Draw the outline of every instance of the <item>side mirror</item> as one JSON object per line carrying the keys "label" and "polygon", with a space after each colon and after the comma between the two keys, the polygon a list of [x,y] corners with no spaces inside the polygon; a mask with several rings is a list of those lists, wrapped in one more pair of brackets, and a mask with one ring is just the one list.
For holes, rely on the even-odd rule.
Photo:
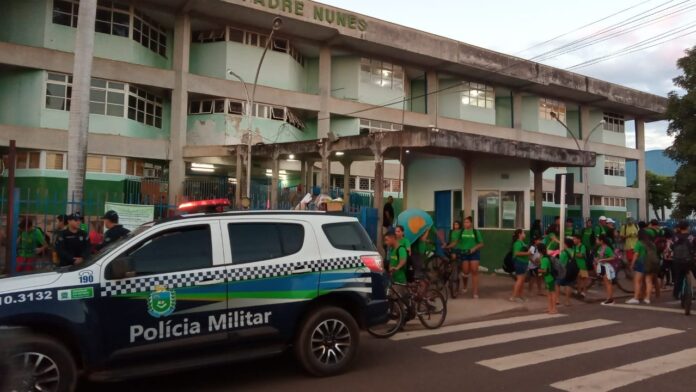
{"label": "side mirror", "polygon": [[110,272],[109,277],[112,279],[122,279],[132,276],[131,257],[127,256],[117,258],[109,264]]}

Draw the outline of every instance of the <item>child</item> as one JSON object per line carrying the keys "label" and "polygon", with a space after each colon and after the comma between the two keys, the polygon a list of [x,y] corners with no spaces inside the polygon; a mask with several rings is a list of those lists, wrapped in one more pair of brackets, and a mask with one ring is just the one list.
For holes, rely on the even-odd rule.
{"label": "child", "polygon": [[533,245],[529,249],[530,254],[529,263],[529,290],[530,294],[535,283],[536,283],[538,295],[543,295],[541,287],[542,277],[539,273],[539,269],[542,255],[538,252],[539,245],[543,245],[541,237],[538,237],[533,239]]}
{"label": "child", "polygon": [[577,279],[577,271],[572,275],[568,264],[571,262],[575,263],[574,258],[574,243],[572,239],[566,238],[564,241],[565,245],[565,249],[560,253],[559,258],[560,263],[564,266],[567,272],[565,276],[561,276],[557,278],[556,294],[556,298],[560,299],[560,288],[564,286],[565,296],[564,306],[570,306],[570,300],[571,288],[575,283]]}
{"label": "child", "polygon": [[577,293],[583,300],[586,296],[586,290],[589,279],[589,271],[590,269],[587,262],[587,250],[585,246],[582,242],[582,235],[577,234],[572,237],[573,241],[573,249],[575,260],[577,264],[579,272],[577,283]]}
{"label": "child", "polygon": [[556,291],[556,278],[553,276],[551,260],[547,253],[546,245],[538,244],[537,251],[540,255],[540,268],[538,276],[544,280],[548,294],[548,314],[558,314],[556,306],[558,297]]}
{"label": "child", "polygon": [[611,263],[615,257],[612,247],[610,245],[608,240],[605,235],[600,235],[598,239],[598,247],[595,256],[597,275],[602,276],[607,294],[607,299],[600,304],[605,305],[610,305],[614,304],[613,293],[613,282],[616,277],[615,269],[613,267]]}

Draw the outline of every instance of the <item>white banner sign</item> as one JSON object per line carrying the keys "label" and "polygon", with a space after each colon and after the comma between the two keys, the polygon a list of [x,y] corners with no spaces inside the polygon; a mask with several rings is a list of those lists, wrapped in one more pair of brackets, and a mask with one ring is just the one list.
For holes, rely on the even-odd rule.
{"label": "white banner sign", "polygon": [[143,224],[152,221],[154,218],[154,205],[140,205],[124,204],[107,202],[105,205],[105,212],[111,210],[115,211],[119,216],[119,223],[129,230],[133,230]]}

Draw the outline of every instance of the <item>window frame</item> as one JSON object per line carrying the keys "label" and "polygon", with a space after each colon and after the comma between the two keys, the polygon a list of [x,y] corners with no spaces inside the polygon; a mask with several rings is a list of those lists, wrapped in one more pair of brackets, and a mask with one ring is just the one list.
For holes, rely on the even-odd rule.
{"label": "window frame", "polygon": [[626,177],[626,162],[625,158],[605,156],[604,165],[604,176],[621,177]]}
{"label": "window frame", "polygon": [[371,84],[376,86],[382,88],[405,92],[406,78],[406,73],[405,69],[402,65],[371,58],[362,57],[360,63],[360,82],[364,84]]}
{"label": "window frame", "polygon": [[475,82],[463,81],[461,85],[462,90],[460,94],[461,105],[465,107],[470,106],[485,109],[495,109],[495,91],[493,87],[489,85]]}
{"label": "window frame", "polygon": [[[527,197],[524,189],[476,189],[475,192],[476,201],[475,216],[475,228],[483,230],[514,230],[518,228],[523,228],[528,226],[527,220],[528,218],[525,208]],[[479,202],[482,194],[491,194],[493,193],[497,193],[498,207],[497,217],[498,219],[497,226],[480,226],[480,211]],[[516,213],[521,215],[522,222],[515,222],[517,227],[504,227],[503,222],[504,221],[503,216],[504,209],[503,204],[504,202],[503,193],[517,193],[521,194],[521,209],[520,206],[520,201],[519,201],[516,209]],[[516,215],[515,221],[518,220]]]}
{"label": "window frame", "polygon": [[546,120],[555,121],[555,119],[551,116],[551,112],[556,113],[558,117],[562,122],[566,122],[567,108],[566,104],[564,102],[550,98],[541,97],[539,100],[539,118]]}
{"label": "window frame", "polygon": [[619,114],[610,112],[603,112],[603,117],[604,121],[603,130],[611,132],[620,133],[625,133],[625,124],[626,120],[624,115]]}

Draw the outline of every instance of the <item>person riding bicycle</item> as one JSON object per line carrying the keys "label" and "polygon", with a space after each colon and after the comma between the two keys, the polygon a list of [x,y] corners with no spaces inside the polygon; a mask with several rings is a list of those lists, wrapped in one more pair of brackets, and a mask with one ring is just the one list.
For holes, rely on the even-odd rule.
{"label": "person riding bicycle", "polygon": [[696,249],[690,237],[689,230],[689,223],[686,221],[680,221],[676,229],[676,235],[672,247],[672,267],[674,282],[673,295],[675,299],[679,299],[683,284],[683,280],[688,277],[688,272],[691,270],[696,276],[696,267],[694,260],[696,253]]}

